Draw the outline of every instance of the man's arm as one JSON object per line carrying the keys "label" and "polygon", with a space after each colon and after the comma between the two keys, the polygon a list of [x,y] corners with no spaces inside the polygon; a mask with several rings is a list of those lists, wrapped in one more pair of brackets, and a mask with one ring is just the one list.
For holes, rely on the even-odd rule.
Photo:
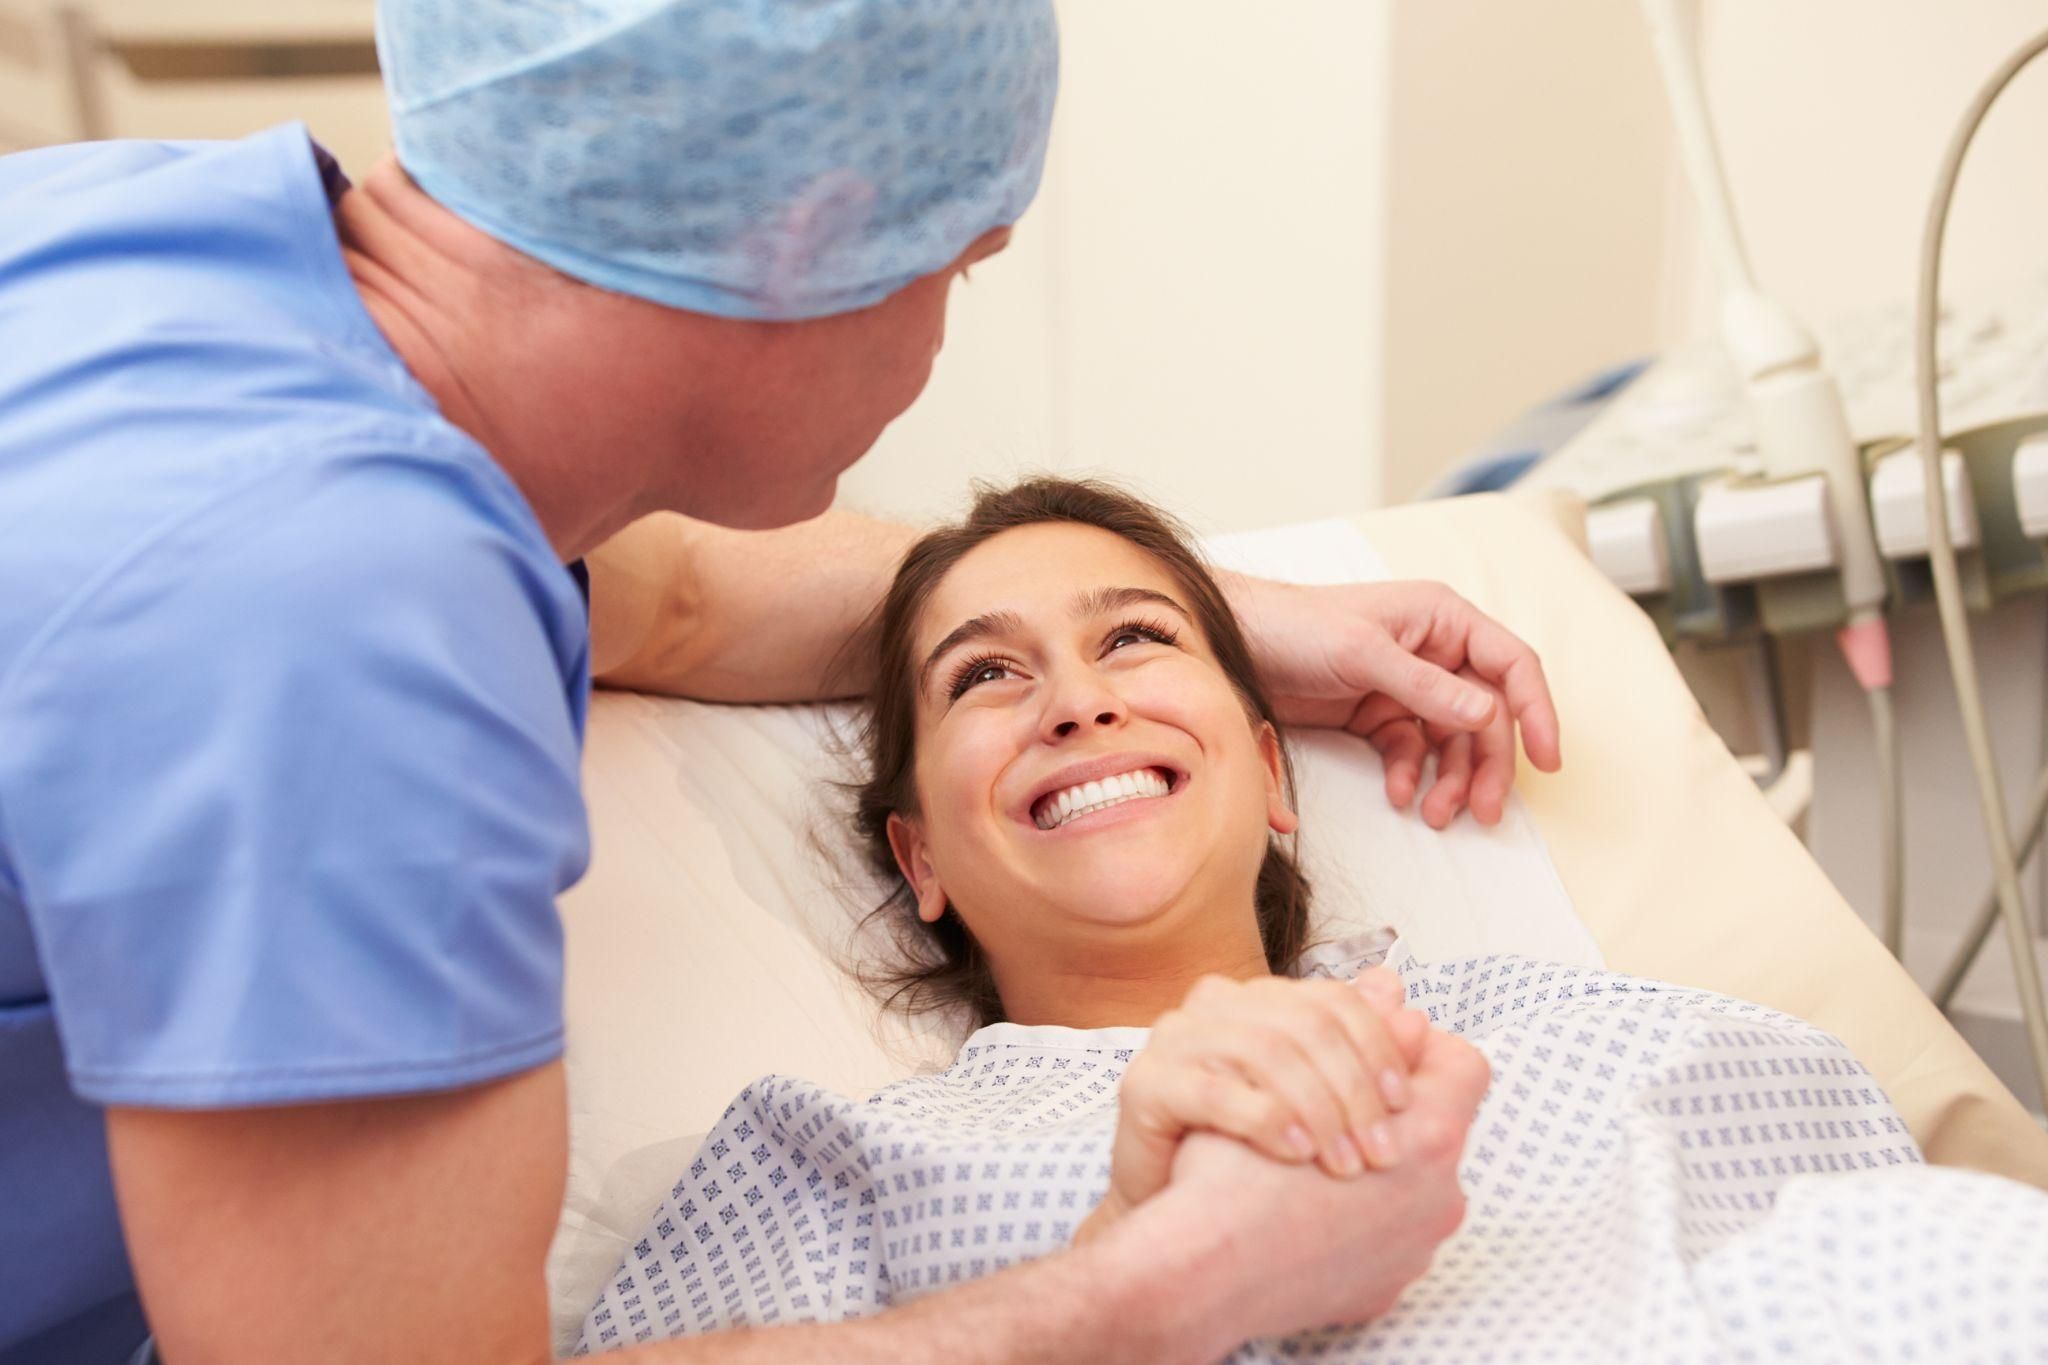
{"label": "man's arm", "polygon": [[[1348,729],[1367,739],[1384,757],[1389,801],[1405,810],[1419,793],[1425,757],[1438,756],[1436,779],[1420,805],[1427,823],[1442,829],[1468,807],[1482,824],[1498,823],[1515,776],[1517,732],[1535,767],[1554,772],[1561,762],[1557,716],[1541,664],[1530,647],[1449,588],[1432,582],[1294,586],[1223,571],[1216,575],[1243,625],[1267,691],[1287,723]],[[856,695],[866,687],[861,633],[916,532],[842,511],[777,531],[740,533],[666,513],[636,523],[591,554],[592,674],[603,684],[715,701],[754,702],[805,701]]]}
{"label": "man's arm", "polygon": [[[563,1069],[557,1064],[473,1089],[428,1096],[236,1111],[109,1110],[110,1153],[129,1249],[161,1356],[170,1365],[267,1365],[278,1360],[432,1362],[436,1365],[537,1365],[551,1359],[544,1262],[561,1204],[567,1150]],[[829,1360],[859,1365],[1030,1365],[1077,1360],[1205,1361],[1224,1355],[1239,1339],[1233,1324],[1199,1312],[1183,1296],[1200,1259],[1219,1264],[1218,1248],[1185,1231],[1167,1239],[1135,1214],[1096,1242],[855,1323],[734,1332],[642,1347],[618,1358],[647,1365],[752,1365]]]}
{"label": "man's arm", "polygon": [[811,701],[859,694],[867,685],[862,654],[854,640],[885,592],[901,557],[918,534],[911,529],[836,510],[814,520],[774,531],[733,531],[670,513],[657,513],[633,524],[590,554],[592,674],[602,684],[714,701],[747,702]]}

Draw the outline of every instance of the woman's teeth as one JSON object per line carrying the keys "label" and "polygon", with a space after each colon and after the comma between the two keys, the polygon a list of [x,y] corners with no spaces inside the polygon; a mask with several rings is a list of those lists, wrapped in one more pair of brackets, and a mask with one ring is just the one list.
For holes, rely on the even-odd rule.
{"label": "woman's teeth", "polygon": [[1051,830],[1077,817],[1132,800],[1165,796],[1171,791],[1168,779],[1157,770],[1143,769],[1095,781],[1087,782],[1060,791],[1041,799],[1034,808],[1034,821],[1040,830]]}

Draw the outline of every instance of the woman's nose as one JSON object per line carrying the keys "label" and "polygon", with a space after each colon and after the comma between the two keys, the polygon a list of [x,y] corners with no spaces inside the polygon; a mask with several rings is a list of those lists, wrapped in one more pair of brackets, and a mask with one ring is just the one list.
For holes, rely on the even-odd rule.
{"label": "woman's nose", "polygon": [[1092,671],[1080,671],[1059,681],[1048,700],[1042,723],[1043,737],[1049,741],[1065,739],[1092,728],[1118,726],[1127,719],[1127,710],[1120,696]]}

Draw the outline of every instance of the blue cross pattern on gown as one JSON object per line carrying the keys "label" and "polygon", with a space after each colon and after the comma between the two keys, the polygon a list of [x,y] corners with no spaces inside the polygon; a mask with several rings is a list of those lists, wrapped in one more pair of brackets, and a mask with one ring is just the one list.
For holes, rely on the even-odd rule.
{"label": "blue cross pattern on gown", "polygon": [[[1469,1135],[1460,1174],[1469,1201],[1465,1221],[1391,1313],[1368,1325],[1245,1344],[1232,1362],[1353,1361],[1397,1365],[1621,1359],[1683,1362],[2048,1360],[2048,1195],[1997,1177],[1925,1166],[1905,1124],[1871,1076],[1837,1039],[1791,1016],[1713,993],[1507,955],[1425,964],[1380,934],[1319,951],[1307,975],[1347,979],[1382,958],[1403,977],[1411,1005],[1483,1050],[1494,1078]],[[973,1033],[946,1071],[900,1080],[861,1102],[786,1076],[763,1077],[734,1100],[586,1317],[577,1354],[728,1328],[856,1318],[1062,1249],[1107,1187],[1118,1083],[1143,1033],[997,1026]]]}

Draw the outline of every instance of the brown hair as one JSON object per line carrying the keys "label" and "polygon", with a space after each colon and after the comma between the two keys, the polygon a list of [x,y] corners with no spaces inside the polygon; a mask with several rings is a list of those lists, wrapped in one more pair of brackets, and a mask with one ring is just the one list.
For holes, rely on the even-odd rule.
{"label": "brown hair", "polygon": [[[964,922],[953,912],[928,925],[916,915],[914,895],[895,862],[886,832],[889,816],[917,810],[914,769],[917,689],[913,639],[924,607],[944,576],[969,552],[1001,532],[1033,524],[1066,522],[1098,528],[1121,537],[1159,562],[1188,595],[1190,608],[1219,664],[1252,718],[1280,729],[1238,622],[1210,571],[1189,545],[1187,533],[1174,519],[1132,495],[1100,481],[1040,477],[1001,490],[977,485],[975,502],[964,521],[929,533],[908,550],[870,629],[872,692],[861,736],[868,779],[858,786],[855,820],[869,863],[894,888],[864,924],[882,920],[903,955],[898,963],[860,967],[859,976],[888,1006],[912,1015],[963,1011],[977,1027],[1002,1020],[1003,1010],[988,963]],[[1289,847],[1271,839],[1256,881],[1255,906],[1267,963],[1276,974],[1287,970],[1307,945],[1311,891]],[[1286,789],[1291,802],[1295,779],[1283,745]]]}

